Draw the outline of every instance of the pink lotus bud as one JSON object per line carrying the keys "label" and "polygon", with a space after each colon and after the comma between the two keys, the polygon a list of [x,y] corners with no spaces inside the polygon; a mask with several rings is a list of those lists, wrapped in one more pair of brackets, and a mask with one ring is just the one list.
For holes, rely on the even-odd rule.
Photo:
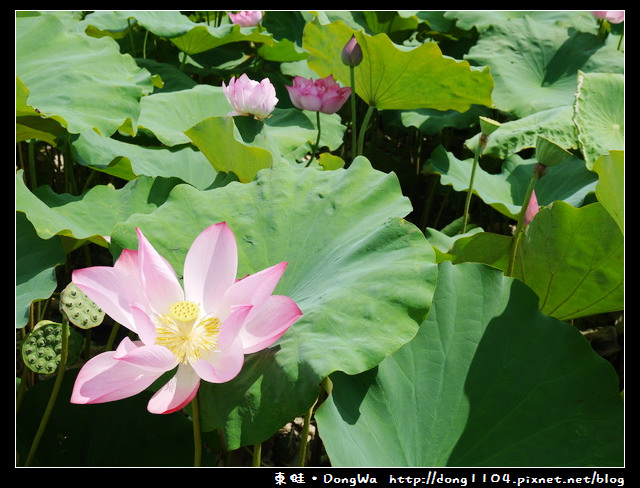
{"label": "pink lotus bud", "polygon": [[304,78],[300,76],[293,77],[293,86],[286,86],[294,106],[302,110],[306,110],[319,112],[330,114],[337,112],[344,104],[349,97],[351,92],[350,87],[342,87],[336,83],[332,75],[328,77],[316,80]]}
{"label": "pink lotus bud", "polygon": [[625,11],[592,11],[592,14],[597,18],[606,20],[613,24],[617,24],[623,22],[624,20]]}
{"label": "pink lotus bud", "polygon": [[362,49],[358,43],[354,34],[352,36],[343,49],[341,54],[341,58],[343,63],[348,66],[357,66],[362,62],[363,56]]}
{"label": "pink lotus bud", "polygon": [[240,11],[236,13],[229,13],[230,20],[234,23],[242,27],[252,27],[257,25],[261,22],[263,15],[263,11]]}
{"label": "pink lotus bud", "polygon": [[267,77],[260,82],[249,79],[247,75],[243,74],[237,79],[232,77],[227,87],[223,82],[222,86],[223,92],[234,110],[227,114],[231,116],[238,115],[253,115],[257,120],[262,120],[268,117],[274,109],[278,101],[274,87]]}
{"label": "pink lotus bud", "polygon": [[523,223],[525,227],[530,223],[539,210],[539,208],[536,195],[533,189],[525,214]]}

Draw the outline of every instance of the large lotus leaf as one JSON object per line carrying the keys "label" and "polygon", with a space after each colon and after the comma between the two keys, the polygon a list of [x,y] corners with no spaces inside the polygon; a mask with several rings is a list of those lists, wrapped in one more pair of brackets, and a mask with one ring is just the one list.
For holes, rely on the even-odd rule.
{"label": "large lotus leaf", "polygon": [[524,10],[510,11],[478,10],[471,10],[467,11],[448,11],[444,13],[444,18],[455,20],[457,28],[468,30],[475,29],[480,32],[484,32],[492,26],[497,25],[502,25],[528,17],[536,21],[551,24],[556,24],[566,28],[571,27],[586,32],[595,32],[597,29],[597,19],[588,11],[528,11]]}
{"label": "large lotus leaf", "polygon": [[426,43],[414,48],[407,48],[393,43],[385,33],[371,36],[351,28],[339,20],[324,26],[315,21],[307,23],[303,35],[303,47],[311,53],[307,62],[322,78],[331,75],[345,85],[350,85],[350,68],[342,63],[340,53],[353,34],[363,50],[363,61],[354,69],[356,93],[368,104],[380,110],[389,109],[411,110],[422,108],[431,108],[443,111],[449,110],[466,111],[474,104],[492,106],[491,94],[493,81],[488,68],[482,70],[472,69],[468,62],[460,61],[444,56],[436,43]]}
{"label": "large lotus leaf", "polygon": [[16,143],[28,140],[38,140],[43,141],[55,146],[59,136],[64,134],[65,130],[61,127],[60,123],[53,119],[41,115],[35,108],[28,105],[27,101],[29,94],[29,90],[20,79],[16,76]]}
{"label": "large lotus leaf", "polygon": [[16,212],[16,245],[15,250],[16,288],[15,302],[16,312],[16,328],[23,328],[28,322],[30,305],[33,300],[49,298],[57,286],[55,271],[56,266],[63,263],[65,258],[62,246],[58,238],[43,240],[36,233],[32,225],[22,212]]}
{"label": "large lotus leaf", "polygon": [[504,271],[508,269],[509,261],[511,253],[513,241],[512,236],[505,235],[486,232],[480,232],[475,234],[462,236],[454,242],[446,256],[455,264],[466,262],[473,262],[485,264]]}
{"label": "large lotus leaf", "polygon": [[433,109],[420,109],[416,110],[387,113],[383,113],[382,116],[387,118],[398,117],[400,124],[405,127],[415,127],[419,128],[421,132],[432,135],[437,134],[442,130],[449,127],[467,130],[477,126],[478,122],[478,117],[483,116],[490,117],[492,113],[490,108],[483,106],[474,105],[471,109],[463,113],[453,110],[441,111]]}
{"label": "large lotus leaf", "polygon": [[[484,202],[510,218],[517,219],[534,167],[537,163],[536,159],[526,160],[517,155],[512,155],[505,160],[501,173],[491,174],[479,166],[475,174],[473,190]],[[598,175],[586,169],[583,161],[575,157],[571,157],[562,164],[548,168],[546,175],[538,180],[535,189],[539,205],[547,205],[559,199],[579,207],[587,194],[594,191]],[[460,160],[440,146],[434,150],[428,162],[434,172],[441,174],[441,180],[444,185],[452,185],[456,191],[468,191],[473,159]]]}
{"label": "large lotus leaf", "polygon": [[298,11],[268,11],[263,17],[261,24],[268,32],[272,33],[275,41],[273,44],[267,43],[260,44],[257,51],[259,56],[265,60],[283,62],[292,62],[308,58],[308,53],[302,49],[302,32],[306,22],[302,12]]}
{"label": "large lotus leaf", "polygon": [[239,253],[239,276],[250,274],[282,261],[288,261],[288,268],[274,293],[292,296],[304,314],[273,347],[247,357],[246,365],[238,377],[224,385],[201,384],[201,410],[204,430],[223,429],[229,448],[261,442],[289,420],[310,407],[319,391],[319,384],[329,373],[339,370],[352,374],[369,369],[413,338],[430,305],[437,272],[434,253],[421,232],[402,218],[412,209],[395,176],[374,170],[365,158],[360,157],[346,170],[323,171],[280,164],[259,173],[255,181],[247,184],[233,183],[211,191],[199,191],[188,185],[178,185],[163,206],[148,216],[134,216],[112,234],[113,249],[136,246],[134,226],[140,227],[159,252],[181,273],[184,257],[194,238],[207,226],[225,220],[236,235]]}
{"label": "large lotus leaf", "polygon": [[623,404],[618,389],[618,378],[612,366],[596,355],[579,331],[567,324],[542,314],[537,307],[538,298],[526,285],[484,265],[442,263],[439,267],[438,283],[429,315],[412,341],[384,360],[376,369],[354,376],[336,373],[331,376],[333,392],[315,413],[318,429],[333,466],[495,466],[621,466],[624,462],[624,425]]}
{"label": "large lotus leaf", "polygon": [[71,133],[79,133],[85,130],[95,130],[107,137],[119,129],[134,135],[139,112],[139,103],[141,96],[152,91],[151,78],[148,72],[139,68],[130,56],[121,54],[116,42],[109,38],[97,39],[67,31],[59,19],[51,15],[42,15],[33,17],[17,17],[16,22],[16,74],[29,90],[28,104],[39,111],[42,115],[56,120]]}
{"label": "large lotus leaf", "polygon": [[126,180],[131,180],[137,176],[143,175],[148,176],[176,177],[201,189],[208,187],[216,177],[216,172],[202,153],[189,146],[183,146],[174,148],[158,147],[146,147],[134,144],[135,140],[126,142],[104,137],[92,131],[81,133],[72,143],[75,158],[78,163],[91,167]]}
{"label": "large lotus leaf", "polygon": [[563,202],[556,202],[549,208],[541,209],[526,229],[519,246],[514,275],[529,285],[540,296],[540,308],[546,314],[564,320],[624,309],[624,238],[618,225],[601,204],[597,202],[581,208],[575,208]]}
{"label": "large lotus leaf", "polygon": [[185,34],[196,24],[190,20],[185,15],[178,11],[112,11],[101,10],[92,12],[86,16],[84,23],[87,34],[97,37],[108,36],[116,38],[122,38],[126,36],[133,25],[137,23],[149,31],[160,37],[177,37]]}
{"label": "large lotus leaf", "polygon": [[67,236],[76,239],[87,239],[104,247],[108,245],[105,237],[109,236],[114,226],[119,222],[126,220],[132,213],[147,213],[161,205],[172,187],[180,181],[176,179],[154,179],[146,177],[138,177],[119,190],[109,186],[96,186],[83,195],[77,196],[66,194],[56,194],[49,186],[41,186],[32,192],[24,185],[22,169],[16,173],[16,210],[24,213],[34,227],[40,239],[48,239],[55,235]]}
{"label": "large lotus leaf", "polygon": [[243,28],[237,25],[228,23],[215,27],[205,24],[191,21],[188,17],[177,11],[99,11],[87,16],[88,33],[92,35],[112,35],[116,38],[123,31],[129,28],[131,22],[137,22],[143,27],[157,36],[167,38],[183,52],[193,55],[230,43],[245,41],[274,44],[272,35],[255,27]]}
{"label": "large lotus leaf", "polygon": [[[517,153],[524,149],[535,148],[537,139],[541,136],[554,142],[564,148],[569,149],[577,148],[578,144],[573,121],[573,108],[569,106],[562,106],[541,111],[515,120],[502,123],[488,138],[486,146],[483,151],[483,156],[491,156],[501,159],[506,159],[509,155]],[[477,135],[466,141],[465,145],[475,151],[480,134]]]}
{"label": "large lotus leaf", "polygon": [[223,45],[236,42],[243,42],[263,43],[271,45],[274,43],[273,37],[268,32],[260,31],[258,27],[243,27],[233,24],[228,24],[213,28],[200,24],[195,26],[184,36],[174,37],[170,39],[179,49],[188,54],[198,54]]}
{"label": "large lotus leaf", "polygon": [[450,235],[444,232],[428,227],[425,230],[425,236],[436,253],[437,263],[448,260],[453,260],[450,251],[458,240],[483,232],[482,228],[478,227],[474,228],[463,234]]}
{"label": "large lotus leaf", "polygon": [[191,139],[183,132],[206,118],[226,116],[232,109],[221,88],[208,85],[197,85],[190,89],[174,92],[153,94],[142,99],[139,126],[152,132],[164,145],[169,146],[190,143]]}
{"label": "large lotus leaf", "polygon": [[580,72],[578,76],[578,87],[575,104],[575,122],[582,151],[588,168],[592,168],[597,158],[613,150],[624,150],[624,109],[625,105],[624,86],[624,75],[613,73],[584,73]]}
{"label": "large lotus leaf", "polygon": [[491,66],[491,72],[495,82],[493,98],[497,109],[522,117],[543,110],[573,104],[577,81],[578,71],[624,73],[624,55],[611,44],[602,44],[593,33],[568,28],[564,23],[541,20],[527,15],[521,18],[514,18],[508,22],[496,23],[482,33],[478,41],[470,50],[466,58],[475,64]]}
{"label": "large lotus leaf", "polygon": [[[317,137],[318,130],[315,113],[296,109],[276,109],[271,117],[263,123],[244,116],[233,117],[213,117],[203,120],[184,132],[196,146],[201,150],[217,171],[232,172],[243,182],[252,181],[259,170],[271,167],[273,163],[284,159],[294,164],[306,154]],[[332,150],[337,148],[342,144],[345,127],[341,124],[340,117],[336,114],[321,114],[320,118],[321,130],[320,147],[328,146]]]}
{"label": "large lotus leaf", "polygon": [[274,161],[274,152],[270,151],[270,146],[265,147],[252,141],[248,143],[244,141],[232,117],[210,117],[198,123],[184,132],[205,156],[217,172],[234,173],[241,182],[248,182],[253,180],[259,170],[271,167]]}
{"label": "large lotus leaf", "polygon": [[595,161],[594,169],[600,178],[596,187],[596,195],[598,199],[616,222],[624,235],[624,151],[611,151],[608,155],[602,156]]}
{"label": "large lotus leaf", "polygon": [[[300,161],[310,150],[311,144],[316,142],[318,131],[316,112],[294,109],[275,109],[270,118],[266,119],[264,130],[266,136],[275,140],[281,157],[291,162]],[[320,114],[320,139],[318,144],[320,148],[327,147],[331,151],[338,149],[343,143],[346,126],[342,124],[340,116],[336,114]]]}

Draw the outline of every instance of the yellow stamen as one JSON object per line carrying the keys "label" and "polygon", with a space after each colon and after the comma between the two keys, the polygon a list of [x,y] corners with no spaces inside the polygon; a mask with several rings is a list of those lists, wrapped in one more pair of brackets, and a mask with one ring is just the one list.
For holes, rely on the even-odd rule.
{"label": "yellow stamen", "polygon": [[218,318],[211,316],[200,317],[200,308],[197,304],[187,301],[179,301],[170,306],[169,314],[162,314],[157,317],[156,325],[157,331],[156,343],[169,349],[176,357],[178,361],[185,364],[200,359],[204,352],[215,349],[217,345],[217,338],[221,324]]}

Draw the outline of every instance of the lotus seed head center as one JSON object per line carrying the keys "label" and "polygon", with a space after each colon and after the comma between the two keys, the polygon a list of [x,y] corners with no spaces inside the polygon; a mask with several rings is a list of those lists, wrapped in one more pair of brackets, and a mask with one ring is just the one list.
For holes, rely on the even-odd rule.
{"label": "lotus seed head center", "polygon": [[203,315],[198,304],[188,301],[180,301],[172,304],[169,308],[169,313],[157,315],[155,323],[157,331],[156,344],[166,347],[171,351],[179,362],[186,364],[199,360],[206,351],[214,350],[217,346],[217,338],[221,323],[219,319],[211,315]]}
{"label": "lotus seed head center", "polygon": [[200,310],[198,305],[192,302],[188,301],[180,301],[171,305],[170,310],[171,315],[175,320],[185,322],[190,322],[196,320],[198,317]]}

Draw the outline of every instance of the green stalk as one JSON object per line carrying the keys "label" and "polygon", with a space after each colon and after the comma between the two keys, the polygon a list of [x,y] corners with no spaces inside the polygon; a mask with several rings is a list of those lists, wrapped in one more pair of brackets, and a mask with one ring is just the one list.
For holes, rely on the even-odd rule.
{"label": "green stalk", "polygon": [[28,142],[28,154],[29,174],[29,178],[32,190],[33,189],[37,188],[36,166],[35,163],[35,146],[36,142],[33,139]]}
{"label": "green stalk", "polygon": [[369,105],[362,124],[360,132],[358,136],[358,150],[357,155],[363,155],[364,137],[365,133],[371,117],[374,110],[373,106]]}
{"label": "green stalk", "polygon": [[311,156],[308,162],[305,167],[309,167],[312,162],[313,161],[318,150],[321,135],[321,131],[320,112],[318,111],[317,110],[316,115],[317,125],[318,129],[316,141],[314,145],[312,147],[312,151]]}
{"label": "green stalk", "polygon": [[461,233],[464,234],[468,223],[469,215],[469,211],[473,188],[476,170],[478,165],[480,155],[484,149],[486,145],[486,136],[481,133],[478,144],[475,151],[469,187],[466,198],[464,211],[462,229]]}
{"label": "green stalk", "polygon": [[131,56],[135,58],[135,46],[132,31],[132,26],[131,21],[128,17],[127,21],[128,27],[128,36],[130,44],[131,52]]}
{"label": "green stalk", "polygon": [[145,33],[144,37],[143,46],[143,50],[142,55],[143,59],[146,59],[146,47],[149,33],[148,29]]}
{"label": "green stalk", "polygon": [[110,334],[107,341],[105,348],[106,351],[109,351],[113,349],[113,345],[118,331],[120,326],[118,323],[114,323]]}
{"label": "green stalk", "polygon": [[357,147],[357,131],[356,116],[357,118],[356,109],[355,79],[354,66],[350,66],[350,71],[351,91],[350,96],[351,100],[352,128],[352,142],[351,151],[352,161],[357,155],[356,151]]}
{"label": "green stalk", "polygon": [[468,223],[470,203],[473,193],[472,194],[474,180],[479,157],[478,156],[479,151],[476,148],[470,179],[470,183],[468,191],[466,197],[463,217],[463,221],[461,233],[464,234]]}
{"label": "green stalk", "polygon": [[304,422],[300,440],[298,462],[301,467],[305,465],[308,447],[309,428],[314,408],[317,402],[317,398],[311,407],[309,408],[304,417]]}
{"label": "green stalk", "polygon": [[19,384],[18,392],[16,396],[16,414],[20,408],[22,400],[26,392],[26,386],[28,379],[29,372],[29,368],[24,364],[21,377],[20,386]]}
{"label": "green stalk", "polygon": [[200,414],[199,407],[198,394],[196,394],[191,403],[192,405],[192,419],[193,425],[194,447],[194,467],[200,467],[201,465],[202,446],[200,426]]}
{"label": "green stalk", "polygon": [[254,445],[253,451],[252,462],[252,466],[255,467],[260,467],[261,465],[261,450],[262,444],[258,444]]}
{"label": "green stalk", "polygon": [[524,217],[536,183],[540,176],[539,170],[535,169],[529,183],[519,215],[515,231],[513,237],[509,262],[506,276],[513,277],[514,270],[517,251],[524,226]]}
{"label": "green stalk", "polygon": [[62,339],[61,356],[55,381],[48,403],[33,441],[26,461],[24,466],[30,466],[37,451],[38,446],[46,428],[50,416],[55,404],[61,385],[66,367],[68,352],[68,340],[69,332],[67,319],[63,318],[61,326],[62,328]]}

